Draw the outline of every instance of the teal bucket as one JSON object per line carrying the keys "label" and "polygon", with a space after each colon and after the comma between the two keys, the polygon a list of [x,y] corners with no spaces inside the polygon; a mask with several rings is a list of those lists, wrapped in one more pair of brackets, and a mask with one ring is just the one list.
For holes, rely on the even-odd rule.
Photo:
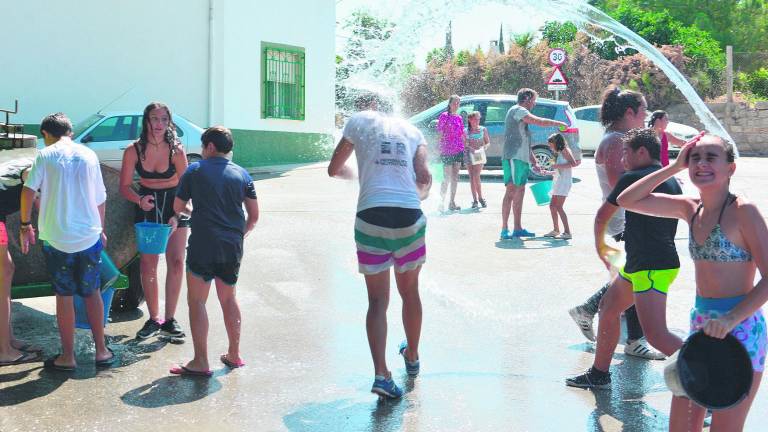
{"label": "teal bucket", "polygon": [[171,230],[171,226],[167,224],[160,224],[152,222],[140,222],[135,224],[137,247],[139,253],[146,254],[160,254],[165,253]]}
{"label": "teal bucket", "polygon": [[444,164],[440,162],[437,162],[430,164],[429,169],[432,175],[432,179],[433,183],[441,183],[444,179]]}
{"label": "teal bucket", "polygon": [[540,206],[548,205],[551,200],[550,194],[552,187],[553,182],[551,180],[547,180],[532,184],[531,184],[530,188],[533,194],[537,204]]}
{"label": "teal bucket", "polygon": [[[88,320],[85,302],[82,296],[74,295],[73,300],[75,312],[75,324],[76,328],[85,329],[91,329]],[[104,325],[106,326],[108,320],[111,303],[114,295],[114,288],[110,286],[107,289],[101,292],[102,299],[104,307]]]}
{"label": "teal bucket", "polygon": [[120,273],[113,261],[110,258],[106,252],[102,249],[101,256],[100,274],[101,286],[101,291],[104,291],[110,287],[116,282],[120,275]]}

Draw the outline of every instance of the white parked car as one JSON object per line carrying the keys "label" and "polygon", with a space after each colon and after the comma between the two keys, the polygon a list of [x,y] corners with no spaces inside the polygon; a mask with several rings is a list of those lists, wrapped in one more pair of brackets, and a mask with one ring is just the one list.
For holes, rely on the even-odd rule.
{"label": "white parked car", "polygon": [[[88,146],[98,155],[100,162],[117,169],[121,168],[122,159],[125,148],[139,137],[142,129],[143,112],[108,112],[94,114],[73,126],[73,141]],[[184,146],[185,152],[190,162],[201,159],[201,137],[203,129],[181,116],[173,114],[172,118],[177,130],[177,134]],[[43,148],[41,139],[37,148]]]}
{"label": "white parked car", "polygon": [[[579,131],[580,140],[579,140],[582,151],[589,153],[594,153],[602,139],[605,130],[600,121],[599,114],[601,105],[591,105],[573,109],[576,119],[575,123]],[[666,131],[675,136],[686,141],[694,137],[698,132],[695,128],[679,123],[669,122]],[[678,149],[671,147],[669,152],[673,155],[677,155]]]}

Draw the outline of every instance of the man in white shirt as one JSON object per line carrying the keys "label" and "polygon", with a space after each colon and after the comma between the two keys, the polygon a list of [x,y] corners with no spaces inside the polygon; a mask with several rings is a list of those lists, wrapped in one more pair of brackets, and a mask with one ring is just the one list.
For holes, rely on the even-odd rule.
{"label": "man in white shirt", "polygon": [[72,126],[70,120],[61,112],[44,117],[40,129],[47,147],[39,152],[31,168],[21,196],[21,221],[20,244],[22,253],[26,254],[31,244],[35,244],[35,233],[31,222],[32,204],[36,191],[40,190],[39,236],[43,243],[42,247],[57,302],[57,319],[63,352],[45,361],[45,368],[63,371],[73,371],[76,366],[74,347],[75,314],[72,296],[76,294],[83,297],[96,348],[95,361],[97,367],[110,367],[115,359],[114,353],[106,346],[103,326],[104,306],[100,293],[100,276],[101,252],[107,239],[103,231],[106,193],[97,156],[89,148],[71,141]]}
{"label": "man in white shirt", "polygon": [[345,163],[352,153],[356,155],[360,184],[355,231],[359,272],[364,275],[368,292],[369,304],[366,320],[366,328],[375,371],[375,378],[371,391],[381,397],[398,398],[404,393],[395,383],[387,366],[385,353],[387,329],[386,312],[389,300],[390,280],[390,268],[394,267],[396,283],[403,302],[403,322],[407,339],[400,344],[399,351],[404,359],[407,375],[412,378],[418,375],[420,367],[418,352],[422,320],[422,311],[418,288],[419,271],[426,258],[425,232],[426,218],[420,209],[420,201],[427,197],[432,180],[426,164],[427,153],[425,140],[420,131],[406,121],[386,114],[383,99],[375,93],[366,93],[358,97],[356,104],[359,112],[349,119],[328,168],[331,177],[353,178],[353,172]]}

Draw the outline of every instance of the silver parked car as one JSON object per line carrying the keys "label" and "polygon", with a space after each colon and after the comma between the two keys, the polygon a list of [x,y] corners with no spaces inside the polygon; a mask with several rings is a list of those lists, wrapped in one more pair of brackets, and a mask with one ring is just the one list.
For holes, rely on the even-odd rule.
{"label": "silver parked car", "polygon": [[[108,112],[94,114],[73,126],[73,141],[85,145],[94,150],[102,163],[117,169],[121,168],[123,154],[126,147],[137,139],[141,135],[143,112]],[[172,119],[176,126],[177,134],[183,144],[187,157],[190,162],[201,159],[201,137],[203,129],[181,116],[173,114]],[[41,139],[37,148],[43,147]]]}
{"label": "silver parked car", "polygon": [[[464,117],[473,111],[479,111],[481,115],[480,125],[487,127],[491,141],[487,153],[489,166],[500,166],[504,140],[505,120],[507,112],[516,102],[516,95],[497,94],[495,95],[472,95],[462,96],[458,113]],[[541,166],[548,168],[553,164],[553,155],[548,146],[547,139],[550,134],[558,132],[563,134],[576,158],[580,158],[580,141],[578,128],[572,127],[563,132],[558,131],[557,127],[544,127],[533,125],[529,125],[532,135],[532,148],[535,156]],[[536,105],[532,111],[534,115],[545,118],[557,120],[573,126],[575,121],[576,117],[568,102],[541,98],[537,98]],[[437,137],[436,126],[439,115],[447,110],[448,101],[444,101],[413,116],[408,120],[420,129],[429,143],[437,146]]]}

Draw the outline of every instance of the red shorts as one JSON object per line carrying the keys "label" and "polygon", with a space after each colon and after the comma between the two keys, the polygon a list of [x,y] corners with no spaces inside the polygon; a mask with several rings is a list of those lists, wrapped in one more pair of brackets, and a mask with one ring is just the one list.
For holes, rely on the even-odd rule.
{"label": "red shorts", "polygon": [[5,223],[4,222],[0,222],[0,246],[8,246],[8,237]]}

